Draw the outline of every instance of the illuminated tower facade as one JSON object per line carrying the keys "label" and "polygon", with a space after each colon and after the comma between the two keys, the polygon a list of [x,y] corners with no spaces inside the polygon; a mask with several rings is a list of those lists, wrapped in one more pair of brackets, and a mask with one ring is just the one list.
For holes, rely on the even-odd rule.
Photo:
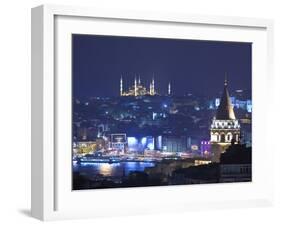
{"label": "illuminated tower facade", "polygon": [[230,98],[228,90],[228,83],[227,79],[225,79],[223,92],[222,96],[220,100],[220,104],[218,107],[216,115],[212,121],[211,127],[210,129],[210,133],[212,149],[218,151],[219,148],[219,154],[223,152],[227,149],[227,147],[231,145],[231,143],[238,143],[240,140],[240,125],[238,120],[236,119],[232,104]]}

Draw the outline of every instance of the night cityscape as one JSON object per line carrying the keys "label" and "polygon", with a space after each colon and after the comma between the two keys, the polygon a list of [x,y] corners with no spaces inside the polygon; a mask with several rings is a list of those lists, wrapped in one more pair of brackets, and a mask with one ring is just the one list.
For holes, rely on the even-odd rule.
{"label": "night cityscape", "polygon": [[252,178],[252,103],[251,74],[252,48],[251,43],[208,41],[150,38],[86,35],[72,34],[72,76],[73,85],[72,148],[73,190],[107,188],[196,184],[238,182],[250,182]]}

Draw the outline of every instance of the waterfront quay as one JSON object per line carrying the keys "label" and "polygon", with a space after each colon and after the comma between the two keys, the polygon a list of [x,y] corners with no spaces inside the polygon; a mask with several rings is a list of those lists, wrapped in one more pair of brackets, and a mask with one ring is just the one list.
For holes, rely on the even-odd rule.
{"label": "waterfront quay", "polygon": [[[78,189],[93,188],[102,188],[134,186],[140,186],[167,185],[171,183],[171,179],[175,170],[179,169],[188,168],[188,167],[212,163],[208,158],[186,156],[183,152],[180,156],[180,153],[174,154],[159,153],[155,152],[153,156],[150,151],[150,154],[137,154],[133,153],[114,155],[97,153],[93,154],[77,155],[73,157],[73,175],[75,184],[73,186]],[[76,185],[80,185],[77,188]]]}

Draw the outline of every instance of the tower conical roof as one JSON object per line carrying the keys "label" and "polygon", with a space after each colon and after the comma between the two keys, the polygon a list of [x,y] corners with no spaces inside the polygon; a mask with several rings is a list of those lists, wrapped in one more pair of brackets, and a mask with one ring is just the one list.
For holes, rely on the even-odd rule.
{"label": "tower conical roof", "polygon": [[235,119],[235,115],[234,113],[233,106],[232,106],[229,94],[227,87],[228,83],[226,78],[225,80],[224,84],[224,88],[222,96],[220,100],[220,104],[217,111],[216,118],[216,119],[223,120],[231,120]]}

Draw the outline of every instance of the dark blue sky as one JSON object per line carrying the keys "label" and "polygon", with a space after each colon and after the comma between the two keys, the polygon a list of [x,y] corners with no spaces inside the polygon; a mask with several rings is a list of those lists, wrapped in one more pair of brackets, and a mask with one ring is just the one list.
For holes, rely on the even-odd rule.
{"label": "dark blue sky", "polygon": [[251,89],[251,64],[252,59],[251,55],[251,43],[228,42],[205,41],[170,39],[148,38],[122,37],[110,36],[82,35],[74,34],[72,43],[73,53],[73,93],[75,98],[81,98],[95,96],[118,96],[120,76],[123,75],[124,87],[125,90],[133,84],[135,74],[140,75],[143,82],[147,88],[154,72],[156,90],[163,94],[167,93],[167,86],[169,81],[171,81],[172,93],[176,95],[181,95],[189,93],[193,93],[199,95],[213,96],[217,94],[222,90],[226,71],[228,75],[229,85],[229,90],[242,89]]}

